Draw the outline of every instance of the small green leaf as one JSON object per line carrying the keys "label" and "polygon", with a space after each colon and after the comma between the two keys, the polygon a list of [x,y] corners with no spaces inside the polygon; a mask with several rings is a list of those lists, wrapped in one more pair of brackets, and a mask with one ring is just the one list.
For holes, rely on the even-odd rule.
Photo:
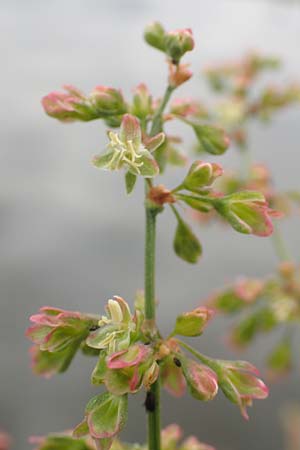
{"label": "small green leaf", "polygon": [[198,198],[195,196],[180,194],[178,194],[177,197],[193,209],[206,213],[211,211],[213,207],[213,205],[208,201]]}
{"label": "small green leaf", "polygon": [[129,171],[127,171],[125,175],[125,179],[126,189],[127,194],[129,194],[133,191],[135,184],[137,180],[137,176]]}
{"label": "small green leaf", "polygon": [[292,364],[292,354],[291,343],[289,339],[285,339],[277,345],[269,356],[268,361],[268,366],[271,371],[274,375],[283,375],[288,372],[291,368]]}
{"label": "small green leaf", "polygon": [[206,325],[213,315],[214,314],[213,310],[205,307],[200,306],[192,311],[183,313],[176,318],[176,322],[173,334],[179,334],[177,335],[192,337],[201,335]]}
{"label": "small green leaf", "polygon": [[198,139],[198,146],[200,153],[204,151],[208,153],[216,155],[220,155],[224,153],[227,149],[230,143],[228,138],[224,130],[220,128],[210,125],[191,124]]}
{"label": "small green leaf", "polygon": [[77,439],[70,436],[64,435],[49,435],[49,436],[44,438],[44,439],[37,449],[42,450],[92,450],[92,447],[83,439]]}
{"label": "small green leaf", "polygon": [[110,438],[119,433],[123,428],[127,420],[127,412],[128,404],[127,395],[120,396],[116,396],[106,392],[93,398],[88,404],[86,408],[86,416],[91,436],[97,439]]}
{"label": "small green leaf", "polygon": [[104,383],[105,375],[107,369],[106,362],[106,353],[103,351],[101,351],[96,365],[92,373],[91,380],[92,384],[95,385],[100,385]]}
{"label": "small green leaf", "polygon": [[176,215],[178,222],[173,243],[173,245],[175,252],[179,257],[187,262],[191,263],[196,264],[202,252],[202,248],[200,243],[197,238],[193,233],[191,229],[180,217],[178,213]]}

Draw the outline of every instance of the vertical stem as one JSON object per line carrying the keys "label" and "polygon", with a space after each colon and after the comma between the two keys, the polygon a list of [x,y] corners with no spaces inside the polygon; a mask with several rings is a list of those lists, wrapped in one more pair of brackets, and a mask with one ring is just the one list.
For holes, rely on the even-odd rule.
{"label": "vertical stem", "polygon": [[[147,195],[149,187],[145,181],[145,191],[146,195],[145,204],[146,228],[145,233],[145,310],[145,317],[149,332],[153,336],[157,335],[156,322],[155,287],[155,252],[156,230],[156,218],[158,211],[147,204]],[[151,393],[154,404],[150,412],[148,409],[148,450],[161,450],[161,428],[160,405],[160,378],[151,386]],[[175,88],[171,86],[167,86],[165,93],[159,107],[154,115],[150,132],[151,137],[162,131],[162,115],[172,93]],[[151,183],[148,179],[150,187]]]}
{"label": "vertical stem", "polygon": [[146,205],[145,209],[146,217],[145,249],[145,317],[148,322],[154,326],[155,326],[155,252],[156,230],[156,211],[150,208]]}
{"label": "vertical stem", "polygon": [[290,254],[286,247],[283,237],[280,230],[278,226],[274,226],[274,230],[272,235],[271,237],[274,249],[278,257],[278,258],[281,262],[288,261],[292,259]]}
{"label": "vertical stem", "polygon": [[[156,331],[155,317],[156,313],[155,309],[155,252],[156,230],[156,219],[157,211],[146,205],[145,209],[146,217],[145,250],[145,317],[151,334],[153,335]],[[159,379],[151,386],[151,393],[154,404],[153,410],[148,411],[148,446],[149,450],[160,450],[161,445],[160,444],[161,424],[160,417],[160,384]]]}
{"label": "vertical stem", "polygon": [[248,180],[249,178],[251,166],[251,155],[249,150],[248,147],[244,146],[246,147],[241,148],[240,152],[241,156],[241,171],[242,177],[244,180]]}

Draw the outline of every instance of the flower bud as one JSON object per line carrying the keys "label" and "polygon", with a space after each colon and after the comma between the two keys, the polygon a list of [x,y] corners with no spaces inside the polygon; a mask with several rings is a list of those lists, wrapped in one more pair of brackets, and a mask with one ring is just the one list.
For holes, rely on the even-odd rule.
{"label": "flower bud", "polygon": [[165,450],[172,449],[176,448],[183,434],[182,430],[180,426],[176,424],[171,424],[162,430],[161,436],[162,444],[162,448]]}
{"label": "flower bud", "polygon": [[182,366],[183,372],[187,382],[191,395],[195,398],[199,400],[206,401],[212,400],[216,395],[218,391],[218,387],[217,376],[211,369],[204,365],[198,363],[192,360],[184,360]]}
{"label": "flower bud", "polygon": [[215,155],[221,155],[226,151],[230,144],[230,140],[229,138],[223,129],[210,125],[205,125],[195,124],[191,123],[195,133],[198,140],[198,148],[200,152],[206,152]]}
{"label": "flower bud", "polygon": [[182,56],[188,51],[193,50],[194,46],[194,41],[192,31],[191,29],[179,29],[181,30],[176,30],[166,33],[165,38],[165,50],[167,54],[170,58],[173,64],[178,64]]}
{"label": "flower bud", "polygon": [[98,114],[104,117],[107,116],[116,116],[122,114],[126,112],[126,105],[123,98],[122,93],[118,90],[110,87],[102,86],[96,86],[89,96],[91,103],[95,109]]}
{"label": "flower bud", "polygon": [[[93,397],[86,406],[84,421],[77,426],[73,432],[74,436],[82,436],[82,434],[90,434],[90,436],[96,440],[109,439],[111,440],[110,444],[111,446],[112,440],[123,428],[127,420],[128,401],[126,395],[120,396],[113,395],[107,392],[106,392]],[[110,446],[104,447],[108,450]]]}
{"label": "flower bud", "polygon": [[133,103],[131,109],[132,114],[136,116],[141,119],[145,118],[152,113],[152,98],[146,85],[144,84],[139,84],[135,90],[133,98]]}
{"label": "flower bud", "polygon": [[268,374],[269,378],[273,381],[277,380],[286,375],[291,370],[292,366],[292,352],[291,343],[290,339],[285,339],[278,344],[273,350],[271,354],[269,355],[268,360]]}
{"label": "flower bud", "polygon": [[192,311],[184,313],[177,317],[176,322],[175,328],[173,333],[179,335],[192,337],[201,335],[204,329],[208,322],[214,315],[214,310],[204,307],[198,307]]}
{"label": "flower bud", "polygon": [[187,98],[176,98],[171,104],[170,109],[170,113],[177,116],[186,117],[190,116],[195,117],[207,117],[208,114],[204,107],[200,103],[195,101],[195,100]]}
{"label": "flower bud", "polygon": [[268,395],[268,389],[261,379],[254,376],[258,374],[258,370],[252,364],[242,361],[224,361],[218,360],[217,363],[219,365],[218,374],[219,386],[222,390],[225,396],[232,402],[238,405],[244,418],[248,420],[248,415],[246,409],[247,406],[251,406],[253,399],[265,399]]}
{"label": "flower bud", "polygon": [[264,196],[261,193],[253,191],[241,191],[215,200],[214,205],[216,209],[230,224],[238,232],[246,234],[253,234],[259,236],[268,236],[273,232],[273,227],[270,216],[277,217],[281,215],[279,213],[269,208]]}
{"label": "flower bud", "polygon": [[223,173],[222,167],[218,164],[214,163],[210,163],[198,160],[193,163],[190,168],[188,173],[184,179],[183,184],[186,189],[191,191],[195,191],[211,186],[217,177],[221,176]]}
{"label": "flower bud", "polygon": [[153,22],[147,26],[144,32],[144,38],[147,43],[151,46],[162,51],[165,51],[165,31],[162,25],[158,22]]}
{"label": "flower bud", "polygon": [[66,92],[61,92],[55,91],[42,98],[42,105],[46,113],[50,116],[64,122],[70,122],[78,120],[87,121],[94,118],[94,114],[88,103],[87,97],[76,88],[70,85],[66,85],[64,88]]}
{"label": "flower bud", "polygon": [[215,448],[211,446],[201,442],[194,436],[191,436],[186,439],[185,439],[180,448],[180,450],[216,450]]}
{"label": "flower bud", "polygon": [[163,386],[169,393],[175,397],[180,397],[184,394],[186,386],[186,381],[183,375],[182,368],[175,365],[173,356],[171,355],[163,359],[160,366],[161,373],[160,371]]}
{"label": "flower bud", "polygon": [[180,64],[176,65],[172,64],[169,64],[169,77],[168,79],[169,85],[175,88],[179,86],[191,78],[193,74],[191,70],[188,69],[189,65],[187,64]]}

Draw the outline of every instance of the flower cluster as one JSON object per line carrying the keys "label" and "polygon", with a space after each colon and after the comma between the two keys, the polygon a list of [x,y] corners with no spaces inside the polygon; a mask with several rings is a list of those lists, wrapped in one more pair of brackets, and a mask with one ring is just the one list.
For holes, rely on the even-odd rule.
{"label": "flower cluster", "polygon": [[[187,165],[187,157],[178,148],[182,139],[167,133],[166,126],[171,121],[178,121],[188,126],[197,140],[197,150],[199,154],[222,155],[230,145],[228,134],[215,123],[216,118],[199,102],[178,98],[167,105],[173,92],[192,76],[189,66],[181,59],[195,47],[191,29],[168,31],[156,21],[147,27],[144,34],[146,42],[166,55],[168,72],[166,90],[162,98],[155,98],[143,82],[134,89],[132,99],[127,102],[119,90],[99,85],[87,96],[71,85],[65,86],[65,92],[53,92],[43,98],[42,103],[47,114],[63,122],[103,119],[108,128],[108,143],[105,151],[93,159],[94,167],[112,171],[124,170],[126,191],[132,193],[139,176],[145,179],[145,203],[147,231],[145,300],[139,294],[133,313],[123,297],[115,296],[107,302],[105,315],[92,315],[46,307],[42,308],[38,314],[31,317],[32,324],[26,335],[35,343],[31,351],[34,373],[46,376],[65,371],[78,350],[97,359],[91,375],[91,384],[105,388],[87,403],[82,422],[76,426],[71,435],[55,435],[34,440],[40,450],[91,450],[96,446],[97,450],[120,450],[131,448],[116,440],[127,420],[129,394],[145,391],[145,410],[154,420],[159,409],[158,379],[167,391],[176,396],[182,396],[187,388],[194,398],[201,401],[211,401],[220,389],[230,401],[239,407],[244,418],[248,418],[247,409],[254,399],[265,399],[269,390],[258,377],[258,370],[252,365],[243,361],[229,361],[207,357],[183,341],[182,337],[193,338],[201,335],[214,315],[214,307],[201,306],[179,315],[169,336],[164,338],[160,333],[155,322],[155,298],[152,268],[154,257],[155,218],[168,204],[177,220],[173,244],[176,255],[190,263],[196,263],[202,252],[202,245],[179,212],[179,207],[188,207],[197,212],[218,215],[240,233],[268,236],[272,231],[271,217],[277,213],[270,208],[266,197],[257,189],[248,186],[231,190],[217,188],[219,179],[224,175],[220,164],[202,159],[192,163],[175,188],[171,189],[161,184],[154,185],[155,177],[163,173],[167,165],[183,166]],[[232,123],[243,123],[246,94],[249,84],[260,70],[273,65],[271,61],[252,56],[241,67],[225,70],[226,77],[239,70],[239,90],[234,88],[238,100],[233,111],[223,109]],[[162,431],[162,450],[214,450],[192,436],[181,443],[181,430],[175,424]],[[264,109],[276,107],[285,101],[270,95],[264,98]],[[254,283],[248,288],[248,302],[252,300],[263,287]],[[234,125],[229,129],[231,136],[239,132],[241,142],[243,129]],[[159,440],[159,429],[151,429],[152,437]],[[211,73],[215,86],[222,78]],[[149,450],[154,449],[149,440]]]}
{"label": "flower cluster", "polygon": [[243,415],[247,417],[245,407],[251,404],[253,398],[266,398],[267,389],[261,380],[256,378],[257,370],[248,363],[217,360],[206,357],[195,351],[190,350],[200,362],[186,356],[182,349],[189,348],[175,336],[197,337],[201,335],[214,313],[212,309],[205,307],[200,307],[178,316],[173,330],[166,340],[159,336],[154,340],[149,337],[143,311],[142,302],[137,303],[133,315],[126,301],[118,295],[108,301],[106,308],[107,315],[95,317],[75,312],[64,311],[53,308],[42,308],[39,314],[32,316],[31,321],[35,324],[26,331],[28,336],[35,344],[35,372],[46,375],[64,370],[80,346],[87,346],[99,356],[91,377],[91,383],[97,386],[104,384],[106,391],[91,399],[86,407],[84,420],[75,428],[73,435],[79,438],[88,434],[100,445],[108,448],[125,425],[127,417],[128,394],[133,394],[143,388],[148,392],[160,374],[163,386],[172,394],[179,396],[183,394],[187,385],[193,398],[204,401],[212,400],[220,388],[231,401],[239,406]]}
{"label": "flower cluster", "polygon": [[[80,439],[72,437],[71,432],[53,434],[43,437],[34,436],[30,438],[30,443],[36,445],[35,450],[95,450],[94,442],[89,437],[81,438]],[[161,446],[162,450],[215,450],[214,448],[201,442],[194,436],[190,436],[182,440],[183,434],[182,430],[177,424],[171,424],[162,430],[161,435]],[[116,438],[112,444],[111,450],[147,450],[148,446],[144,445],[124,443],[117,439]]]}
{"label": "flower cluster", "polygon": [[265,71],[275,70],[281,65],[279,60],[271,57],[266,57],[256,53],[249,53],[236,62],[231,62],[208,67],[205,72],[208,81],[213,90],[218,93],[223,95],[222,101],[215,107],[215,113],[219,123],[223,124],[237,146],[242,148],[246,145],[247,137],[245,127],[248,121],[256,117],[263,120],[270,119],[275,112],[287,106],[300,102],[300,85],[295,83],[291,83],[284,87],[269,85],[265,87],[257,89],[256,84]]}
{"label": "flower cluster", "polygon": [[[238,322],[232,330],[230,341],[235,347],[243,347],[251,342],[260,333],[267,332],[283,326],[289,330],[289,325],[293,324],[300,325],[300,268],[289,262],[284,262],[279,267],[278,274],[261,280],[253,278],[240,278],[231,286],[215,294],[208,300],[208,304],[224,314],[235,314],[244,311],[244,315]],[[273,378],[279,377],[287,373],[292,368],[292,342],[290,334],[287,332],[277,344],[268,357],[267,363],[269,375]]]}

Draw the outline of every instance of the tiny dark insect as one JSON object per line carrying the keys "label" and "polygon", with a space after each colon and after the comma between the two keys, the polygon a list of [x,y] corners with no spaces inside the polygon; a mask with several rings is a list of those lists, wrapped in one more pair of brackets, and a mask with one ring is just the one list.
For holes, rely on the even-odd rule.
{"label": "tiny dark insect", "polygon": [[173,360],[175,364],[177,367],[181,367],[182,365],[180,360],[176,357],[174,357]]}
{"label": "tiny dark insect", "polygon": [[143,344],[145,345],[150,345],[150,342],[148,341]]}
{"label": "tiny dark insect", "polygon": [[90,332],[95,331],[100,328],[98,325],[92,325],[89,329]]}
{"label": "tiny dark insect", "polygon": [[146,398],[144,404],[145,407],[147,412],[154,412],[155,410],[156,404],[155,395],[152,391],[148,391],[146,395]]}

